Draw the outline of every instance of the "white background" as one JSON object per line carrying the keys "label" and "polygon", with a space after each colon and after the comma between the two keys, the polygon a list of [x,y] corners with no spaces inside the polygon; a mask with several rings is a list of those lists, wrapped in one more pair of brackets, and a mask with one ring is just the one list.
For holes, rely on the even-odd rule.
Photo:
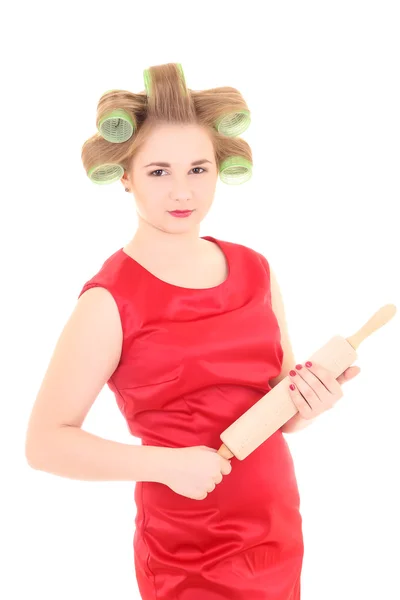
{"label": "white background", "polygon": [[[95,274],[105,259],[131,239],[137,224],[132,194],[125,194],[120,183],[98,187],[88,180],[80,159],[82,143],[96,132],[96,105],[102,93],[113,88],[143,91],[143,68],[170,62],[182,62],[188,87],[196,90],[228,85],[239,89],[251,109],[252,123],[243,136],[252,147],[254,163],[253,179],[237,188],[218,182],[214,204],[199,233],[250,246],[267,257],[281,286],[296,361],[301,362],[334,335],[351,336],[384,304],[400,305],[399,268],[399,105],[400,25],[397,2],[344,1],[328,2],[233,2],[69,3],[24,2],[3,11],[1,43],[1,148],[3,171],[1,190],[2,351],[1,438],[1,560],[0,597],[9,600],[38,597],[42,600],[139,599],[133,567],[134,482],[88,482],[71,480],[30,469],[24,457],[26,425],[54,346],[85,282]],[[361,344],[358,351],[361,374],[343,386],[344,398],[306,430],[285,436],[293,453],[300,492],[305,548],[302,581],[302,600],[400,598],[399,549],[399,315]],[[110,389],[104,387],[82,427],[102,437],[126,443],[140,443],[130,436]]]}

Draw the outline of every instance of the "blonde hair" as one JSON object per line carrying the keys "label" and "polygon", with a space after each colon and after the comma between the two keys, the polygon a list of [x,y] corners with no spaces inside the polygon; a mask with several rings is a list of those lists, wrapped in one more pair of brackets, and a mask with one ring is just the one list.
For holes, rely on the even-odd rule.
{"label": "blonde hair", "polygon": [[[195,91],[187,88],[182,68],[179,63],[170,63],[162,65],[153,66],[144,71],[145,92],[134,93],[124,90],[109,90],[98,101],[96,123],[99,131],[83,144],[81,156],[86,173],[94,183],[111,183],[121,178],[125,171],[129,171],[133,160],[146,139],[151,128],[158,124],[168,123],[181,124],[196,124],[206,129],[210,136],[213,145],[216,164],[219,171],[223,165],[231,172],[231,181],[226,178],[226,183],[241,183],[240,178],[243,174],[243,168],[251,176],[252,154],[249,144],[244,140],[236,137],[237,131],[242,132],[250,124],[250,112],[240,92],[233,87],[222,87],[200,91]],[[130,124],[129,137],[123,141],[108,139],[102,124],[117,123],[125,128]],[[242,117],[246,122],[241,125]]]}

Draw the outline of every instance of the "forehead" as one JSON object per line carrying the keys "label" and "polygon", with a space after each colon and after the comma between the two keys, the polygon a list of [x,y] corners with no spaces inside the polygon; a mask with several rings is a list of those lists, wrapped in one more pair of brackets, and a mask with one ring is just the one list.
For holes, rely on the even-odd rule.
{"label": "forehead", "polygon": [[[201,151],[205,152],[211,151],[213,147],[212,142],[208,133],[204,128],[197,125],[165,124],[156,126],[150,131],[142,148],[142,154],[148,156],[160,151],[164,153],[168,152],[168,156],[172,161],[174,155],[181,157],[183,153],[187,155]],[[194,158],[202,158],[204,155],[200,155]],[[163,157],[158,157],[161,161]]]}

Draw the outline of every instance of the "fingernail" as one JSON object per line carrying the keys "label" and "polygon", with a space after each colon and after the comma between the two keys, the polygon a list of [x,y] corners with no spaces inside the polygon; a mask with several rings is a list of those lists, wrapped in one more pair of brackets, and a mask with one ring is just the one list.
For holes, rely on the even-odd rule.
{"label": "fingernail", "polygon": [[290,370],[289,373],[292,377],[296,375],[296,372],[294,370]]}
{"label": "fingernail", "polygon": [[303,365],[300,364],[296,365],[296,369],[300,370],[301,368],[302,370],[302,366]]}
{"label": "fingernail", "polygon": [[292,391],[296,390],[295,389],[295,386],[296,385],[292,384],[289,386]]}
{"label": "fingernail", "polygon": [[312,362],[308,361],[305,363],[306,367],[311,367],[312,366]]}

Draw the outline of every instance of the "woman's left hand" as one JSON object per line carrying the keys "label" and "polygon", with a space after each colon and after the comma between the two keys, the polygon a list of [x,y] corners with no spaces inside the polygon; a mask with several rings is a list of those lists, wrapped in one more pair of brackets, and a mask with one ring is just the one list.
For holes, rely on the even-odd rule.
{"label": "woman's left hand", "polygon": [[296,386],[294,390],[289,389],[290,395],[300,414],[303,419],[313,419],[333,406],[343,395],[341,384],[354,378],[362,370],[357,366],[353,366],[346,369],[336,380],[332,373],[317,363],[308,361],[303,365],[296,365],[296,369],[289,372],[288,376],[292,383]]}

